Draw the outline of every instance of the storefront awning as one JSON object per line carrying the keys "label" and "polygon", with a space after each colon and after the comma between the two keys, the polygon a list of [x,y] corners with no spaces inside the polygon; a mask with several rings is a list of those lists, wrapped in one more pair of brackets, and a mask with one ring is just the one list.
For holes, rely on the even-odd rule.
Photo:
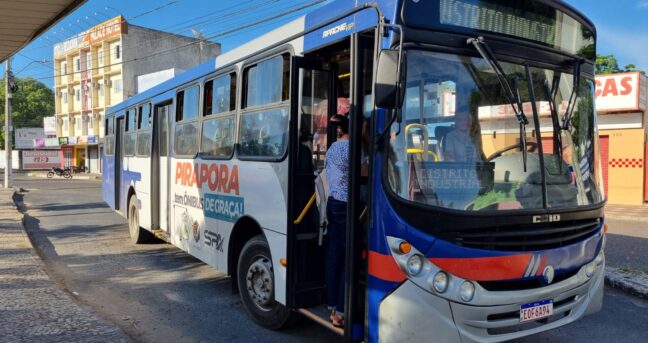
{"label": "storefront awning", "polygon": [[25,46],[81,5],[87,0],[0,0],[0,62],[4,62],[9,57]]}

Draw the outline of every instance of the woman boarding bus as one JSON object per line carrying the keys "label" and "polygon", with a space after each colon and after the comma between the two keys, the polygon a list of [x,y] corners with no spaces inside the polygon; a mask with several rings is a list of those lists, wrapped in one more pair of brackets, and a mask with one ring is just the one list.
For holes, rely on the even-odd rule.
{"label": "woman boarding bus", "polygon": [[[559,327],[599,310],[602,304],[604,257],[603,193],[593,92],[595,29],[589,20],[561,1],[447,0],[410,1],[381,0],[368,2],[334,1],[300,18],[111,108],[106,115],[103,192],[107,204],[127,216],[132,239],[139,243],[157,235],[230,276],[250,316],[261,325],[273,329],[284,327],[298,312],[343,335],[349,341],[504,341]],[[336,328],[328,321],[325,274],[326,228],[320,221],[315,198],[302,194],[322,171],[325,152],[335,138],[328,119],[335,114],[337,97],[349,97],[349,182],[346,226],[344,328]],[[363,121],[368,125],[371,145],[362,148]],[[362,154],[368,157],[369,177],[361,177]],[[305,163],[313,169],[312,179],[299,174]],[[367,188],[366,205],[360,191]]]}

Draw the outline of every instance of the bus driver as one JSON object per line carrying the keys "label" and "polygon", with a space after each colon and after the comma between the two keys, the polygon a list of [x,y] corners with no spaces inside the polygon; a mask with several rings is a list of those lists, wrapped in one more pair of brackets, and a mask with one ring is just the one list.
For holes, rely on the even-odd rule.
{"label": "bus driver", "polygon": [[455,114],[455,125],[454,130],[450,131],[444,138],[442,147],[443,159],[446,161],[472,163],[484,160],[479,137],[479,128],[474,124],[474,120],[470,113],[461,111]]}

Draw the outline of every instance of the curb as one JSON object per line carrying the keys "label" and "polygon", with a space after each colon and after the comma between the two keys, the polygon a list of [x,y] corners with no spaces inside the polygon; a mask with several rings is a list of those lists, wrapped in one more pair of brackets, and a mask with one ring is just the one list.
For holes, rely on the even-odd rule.
{"label": "curb", "polygon": [[605,267],[605,284],[611,287],[615,288],[644,299],[648,299],[648,274],[643,273],[643,272],[620,269],[609,267]]}
{"label": "curb", "polygon": [[[73,174],[72,178],[68,180],[75,180],[73,179],[82,180],[101,180],[101,176],[97,175],[91,175]],[[43,178],[47,178],[46,174],[44,173],[32,173],[34,172],[23,174],[29,177]],[[61,177],[60,177],[56,177],[52,179],[65,179]]]}

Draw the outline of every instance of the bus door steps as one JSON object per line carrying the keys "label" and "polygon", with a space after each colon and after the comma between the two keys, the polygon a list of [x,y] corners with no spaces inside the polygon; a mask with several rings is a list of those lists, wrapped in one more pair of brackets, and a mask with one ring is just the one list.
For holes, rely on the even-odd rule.
{"label": "bus door steps", "polygon": [[171,239],[167,232],[164,230],[160,229],[156,229],[151,231],[153,235],[157,238],[162,240],[168,243],[171,243]]}
{"label": "bus door steps", "polygon": [[344,336],[344,329],[336,327],[330,322],[329,317],[330,313],[325,305],[320,306],[312,307],[307,309],[301,308],[296,310],[301,314],[317,323],[326,328],[341,336]]}

